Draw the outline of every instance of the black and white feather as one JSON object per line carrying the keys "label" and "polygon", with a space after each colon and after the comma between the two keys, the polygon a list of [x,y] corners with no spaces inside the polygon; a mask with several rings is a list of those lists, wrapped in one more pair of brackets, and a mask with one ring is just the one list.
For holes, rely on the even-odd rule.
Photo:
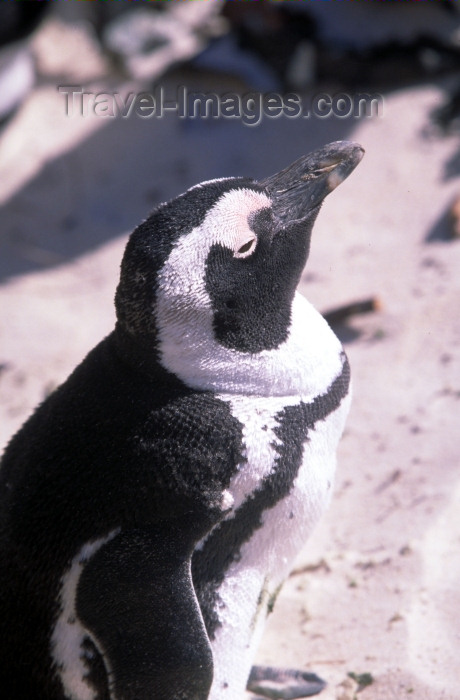
{"label": "black and white feather", "polygon": [[349,366],[341,345],[324,320],[296,290],[309,250],[311,230],[323,198],[353,170],[363,154],[358,145],[339,141],[305,157],[261,183],[242,177],[202,182],[174,200],[162,205],[134,231],[126,248],[116,300],[118,322],[114,331],[94,349],[63,385],[43,403],[7,447],[0,474],[0,685],[14,700],[241,700],[265,619],[293,561],[329,501],[335,468],[335,453],[349,406]]}

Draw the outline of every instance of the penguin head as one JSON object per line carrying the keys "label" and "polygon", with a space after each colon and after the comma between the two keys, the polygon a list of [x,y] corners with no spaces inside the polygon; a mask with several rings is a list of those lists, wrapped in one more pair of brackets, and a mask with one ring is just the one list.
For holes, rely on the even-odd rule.
{"label": "penguin head", "polygon": [[117,330],[159,361],[167,369],[183,368],[182,376],[192,384],[199,384],[199,379],[192,380],[216,361],[216,356],[226,352],[230,361],[241,355],[255,356],[278,349],[289,337],[295,291],[308,256],[312,228],[324,198],[351,173],[362,158],[363,150],[357,143],[336,142],[299,159],[282,171],[259,182],[246,178],[227,178],[203,182],[171,201],[160,206],[131,234],[122,263],[120,283],[116,293]]}

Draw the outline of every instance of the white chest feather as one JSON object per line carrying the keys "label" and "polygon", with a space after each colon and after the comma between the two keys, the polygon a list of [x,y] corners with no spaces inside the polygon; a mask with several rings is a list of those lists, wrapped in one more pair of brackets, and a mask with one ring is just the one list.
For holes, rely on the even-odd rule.
{"label": "white chest feather", "polygon": [[[264,527],[260,529],[260,535],[267,540],[267,547],[250,544],[249,549],[254,549],[254,556],[265,561],[264,570],[269,570],[273,564],[278,576],[282,574],[278,552],[275,557],[275,562],[269,562],[270,552],[279,540],[283,540],[282,549],[288,554],[291,548],[297,554],[299,539],[301,544],[327,504],[334,477],[336,447],[342,433],[350,401],[349,395],[342,402],[337,410],[315,424],[314,430],[308,431],[308,436],[302,443],[302,454],[300,466],[288,494],[276,506],[264,512]],[[292,397],[255,397],[218,395],[220,399],[230,402],[232,414],[243,424],[244,459],[230,483],[228,490],[233,499],[233,513],[255,492],[263,486],[263,481],[280,468],[280,458],[284,444],[280,434],[281,424],[280,416],[289,408],[298,408],[302,402],[309,403],[302,396]],[[287,539],[280,535],[280,526],[286,530]]]}
{"label": "white chest feather", "polygon": [[[340,401],[338,406],[306,432],[301,444],[301,459],[287,493],[275,503],[261,512],[261,527],[255,528],[241,548],[239,555],[227,570],[225,578],[219,590],[219,615],[222,625],[217,629],[213,643],[215,670],[210,700],[238,700],[239,688],[243,687],[264,627],[267,613],[282,583],[289,573],[296,555],[305,543],[329,502],[336,464],[336,450],[349,408],[350,398],[349,394]],[[295,434],[296,424],[286,426],[289,417],[299,415],[301,406],[314,404],[312,397],[303,395],[265,398],[221,394],[219,398],[229,401],[233,415],[243,424],[244,454],[245,459],[232,479],[228,489],[234,500],[234,508],[227,518],[238,517],[240,506],[257,502],[255,496],[284,466],[283,460],[291,447],[283,442],[292,427]],[[282,472],[272,486],[283,485]],[[335,377],[333,371],[329,376],[329,386]]]}
{"label": "white chest feather", "polygon": [[[79,620],[75,609],[76,592],[81,574],[86,564],[97,551],[116,536],[120,530],[116,529],[103,538],[86,543],[74,557],[69,567],[62,577],[59,601],[60,611],[53,630],[51,640],[51,653],[64,689],[65,695],[70,700],[96,700],[97,692],[88,681],[88,669],[85,663],[83,645],[85,638],[91,636]],[[100,648],[106,666],[109,666],[107,657]]]}

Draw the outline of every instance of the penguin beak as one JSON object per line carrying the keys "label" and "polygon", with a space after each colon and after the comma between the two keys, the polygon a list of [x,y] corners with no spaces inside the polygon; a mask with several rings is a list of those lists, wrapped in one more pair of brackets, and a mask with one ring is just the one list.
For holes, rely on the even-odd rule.
{"label": "penguin beak", "polygon": [[332,142],[321,149],[302,157],[280,172],[267,178],[260,183],[268,192],[273,203],[273,211],[282,224],[286,225],[294,221],[304,219],[322,203],[323,199],[348,177],[361,160],[364,154],[364,149],[357,143],[345,141]]}

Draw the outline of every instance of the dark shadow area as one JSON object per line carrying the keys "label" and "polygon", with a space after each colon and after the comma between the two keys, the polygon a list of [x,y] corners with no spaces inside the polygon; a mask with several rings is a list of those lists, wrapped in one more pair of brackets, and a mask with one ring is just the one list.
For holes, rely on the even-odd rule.
{"label": "dark shadow area", "polygon": [[444,176],[447,181],[456,177],[460,174],[460,150],[459,150],[446,162]]}
{"label": "dark shadow area", "polygon": [[452,242],[452,215],[449,207],[438,219],[428,232],[425,241],[426,243],[443,242],[447,243]]}
{"label": "dark shadow area", "polygon": [[356,341],[360,339],[363,334],[363,331],[352,327],[346,323],[333,323],[335,324],[330,324],[332,329],[343,345],[344,344],[349,344]]}
{"label": "dark shadow area", "polygon": [[[437,131],[438,137],[442,137],[456,135],[460,134],[460,79],[458,75],[450,86],[445,89],[445,97],[441,105],[432,111],[431,116],[431,123]],[[460,170],[460,148],[445,164],[443,177],[447,181],[459,176]]]}

